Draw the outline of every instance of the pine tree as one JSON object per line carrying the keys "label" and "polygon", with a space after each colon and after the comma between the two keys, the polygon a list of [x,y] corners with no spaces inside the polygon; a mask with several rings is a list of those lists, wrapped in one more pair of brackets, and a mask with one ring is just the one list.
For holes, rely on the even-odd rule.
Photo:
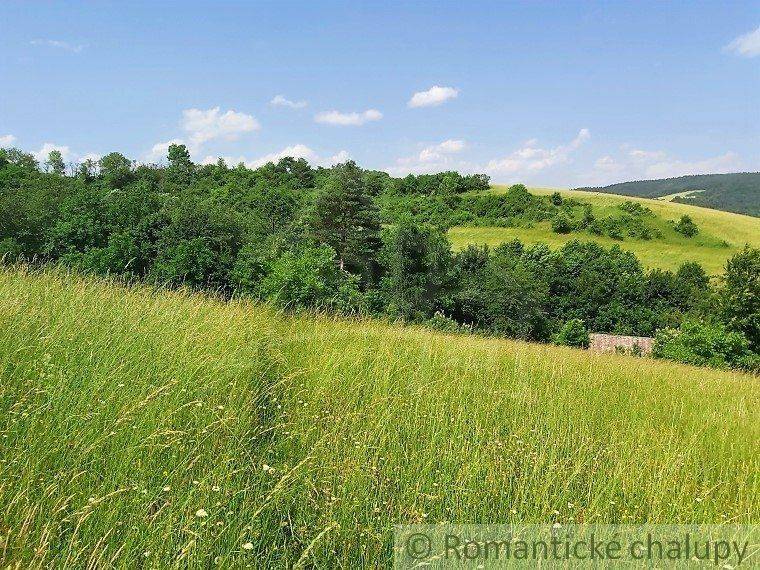
{"label": "pine tree", "polygon": [[345,164],[335,168],[317,194],[309,220],[310,234],[317,241],[328,245],[335,250],[340,268],[367,276],[373,269],[380,244],[379,232],[380,228],[379,213],[363,180],[362,171],[352,160]]}

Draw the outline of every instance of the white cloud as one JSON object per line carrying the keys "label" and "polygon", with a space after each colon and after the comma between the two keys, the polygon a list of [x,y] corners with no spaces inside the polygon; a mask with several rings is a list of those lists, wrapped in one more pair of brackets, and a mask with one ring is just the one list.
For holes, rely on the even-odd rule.
{"label": "white cloud", "polygon": [[649,151],[645,150],[636,149],[629,151],[628,155],[633,159],[642,160],[654,160],[661,159],[666,157],[666,153],[659,151]]}
{"label": "white cloud", "polygon": [[[283,157],[303,158],[311,162],[316,163],[318,159],[317,153],[304,144],[296,144],[286,147],[278,152],[273,152],[257,158],[249,159],[244,156],[222,156],[225,162],[228,166],[233,167],[242,163],[249,168],[257,168],[264,165],[269,162],[277,162]],[[215,164],[220,157],[209,155],[204,158],[201,162],[203,164]]]}
{"label": "white cloud", "polygon": [[343,113],[335,110],[318,113],[313,119],[318,123],[342,126],[361,126],[368,122],[380,120],[383,116],[382,113],[375,109],[370,109],[361,113],[355,112]]}
{"label": "white cloud", "polygon": [[466,143],[462,140],[449,139],[439,144],[426,147],[421,151],[418,158],[420,162],[428,162],[442,159],[444,155],[453,154],[460,152],[465,149]]}
{"label": "white cloud", "polygon": [[750,58],[760,55],[760,25],[755,30],[739,36],[736,38],[724,48],[726,50],[740,56]]}
{"label": "white cloud", "polygon": [[254,131],[260,129],[260,123],[251,115],[231,110],[221,113],[218,106],[207,110],[193,109],[183,110],[183,117],[181,121],[182,128],[190,134],[190,144],[198,146],[210,140],[218,138],[231,141],[237,139],[243,133]]}
{"label": "white cloud", "polygon": [[304,144],[296,144],[285,148],[278,152],[268,154],[253,160],[248,163],[248,166],[252,168],[256,168],[270,162],[276,162],[285,157],[303,158],[310,162],[317,162],[317,153]]}
{"label": "white cloud", "polygon": [[584,127],[578,133],[575,138],[566,144],[547,149],[538,147],[535,140],[528,141],[526,145],[505,157],[489,161],[484,168],[487,173],[496,176],[524,177],[529,174],[538,172],[555,165],[569,162],[572,153],[580,147],[584,142],[590,138],[590,131]]}
{"label": "white cloud", "polygon": [[733,152],[726,152],[724,154],[695,161],[686,161],[675,159],[667,159],[659,161],[647,166],[646,173],[646,178],[667,178],[686,175],[713,173],[725,173],[734,172],[741,169],[741,161],[739,156]]}
{"label": "white cloud", "polygon": [[60,152],[64,162],[70,162],[76,160],[76,155],[71,151],[70,147],[63,145],[59,145],[52,143],[46,142],[38,151],[33,154],[38,161],[43,162],[48,159],[48,157],[51,151],[56,150]]}
{"label": "white cloud", "polygon": [[597,159],[592,170],[581,177],[581,183],[585,185],[600,186],[623,181],[668,178],[687,175],[700,174],[737,172],[743,169],[743,164],[739,155],[733,152],[729,152],[699,160],[688,161],[676,158],[663,151],[632,150],[617,157],[606,155]]}
{"label": "white cloud", "polygon": [[446,101],[457,97],[459,93],[458,89],[450,87],[443,87],[436,85],[425,91],[414,93],[407,105],[412,108],[435,106],[440,105]]}
{"label": "white cloud", "polygon": [[64,41],[52,39],[37,39],[30,42],[32,45],[39,46],[46,46],[65,50],[74,53],[81,53],[86,46],[83,44],[74,44]]}
{"label": "white cloud", "polygon": [[463,151],[467,146],[465,140],[455,139],[448,139],[440,143],[423,147],[418,154],[397,159],[395,165],[388,167],[386,171],[395,176],[404,176],[410,173],[417,174],[434,173],[449,170],[457,170],[463,173],[475,171],[477,167],[470,163],[455,159],[454,155]]}
{"label": "white cloud", "polygon": [[345,163],[347,161],[351,158],[350,154],[345,150],[341,150],[330,158],[327,162],[327,165],[330,166],[337,164]]}
{"label": "white cloud", "polygon": [[[246,167],[254,169],[262,166],[270,162],[277,162],[284,157],[303,158],[313,165],[319,165],[327,167],[337,164],[345,162],[350,159],[350,154],[345,150],[341,150],[328,158],[324,158],[311,148],[301,143],[288,146],[277,152],[270,153],[256,158],[250,159],[244,156],[222,156],[225,162],[228,166],[233,167],[243,163]],[[208,155],[200,162],[203,164],[215,164],[220,157],[212,155]]]}
{"label": "white cloud", "polygon": [[165,142],[160,142],[153,145],[150,151],[144,156],[144,162],[149,163],[161,162],[167,158],[168,149],[171,144],[185,144],[182,139],[175,138]]}
{"label": "white cloud", "polygon": [[16,140],[17,140],[15,136],[10,134],[5,134],[7,135],[1,135],[0,138],[0,147],[9,147],[13,145]]}
{"label": "white cloud", "polygon": [[80,163],[84,162],[88,160],[93,160],[91,161],[96,162],[100,161],[101,155],[97,153],[86,153],[86,154],[79,156],[77,160]]}
{"label": "white cloud", "polygon": [[278,94],[270,101],[270,105],[277,106],[288,107],[292,109],[298,109],[305,108],[308,104],[308,102],[304,100],[298,101],[293,101],[286,98],[282,95]]}

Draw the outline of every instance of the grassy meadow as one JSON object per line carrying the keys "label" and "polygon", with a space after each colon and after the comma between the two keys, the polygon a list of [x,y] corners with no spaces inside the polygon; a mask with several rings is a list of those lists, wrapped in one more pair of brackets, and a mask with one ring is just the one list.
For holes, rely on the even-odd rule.
{"label": "grassy meadow", "polygon": [[135,287],[53,271],[38,273],[4,268],[0,273],[0,546],[0,567],[190,567],[370,567],[390,564],[392,524],[406,522],[756,522],[760,516],[760,391],[755,378],[737,373],[497,339],[449,335],[374,321],[285,315],[266,306]]}
{"label": "grassy meadow", "polygon": [[[554,248],[559,247],[573,239],[597,242],[606,247],[617,245],[636,254],[645,267],[676,270],[685,261],[698,261],[710,275],[720,274],[727,259],[736,253],[747,243],[756,247],[760,246],[760,218],[661,200],[657,200],[582,191],[559,190],[544,188],[529,188],[532,194],[547,195],[558,191],[564,196],[573,197],[592,204],[594,214],[599,218],[609,215],[619,214],[618,205],[626,201],[638,202],[651,209],[658,216],[653,225],[662,232],[663,237],[646,241],[627,237],[621,242],[606,236],[596,236],[587,232],[553,233],[549,221],[537,223],[532,227],[453,227],[448,233],[455,249],[460,249],[471,243],[495,245],[517,238],[527,244],[544,243]],[[675,232],[667,221],[677,220],[684,214],[690,215],[701,231],[694,238],[688,238]],[[494,186],[491,192],[506,192],[507,186]]]}

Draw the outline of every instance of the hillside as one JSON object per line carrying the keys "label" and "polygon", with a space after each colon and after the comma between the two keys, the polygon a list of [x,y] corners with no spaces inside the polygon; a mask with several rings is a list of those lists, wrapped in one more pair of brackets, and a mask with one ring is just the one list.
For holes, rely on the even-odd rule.
{"label": "hillside", "polygon": [[650,198],[663,198],[682,203],[755,216],[760,216],[760,173],[733,173],[729,174],[716,174],[694,175],[663,179],[626,182],[602,187],[584,187],[577,190]]}
{"label": "hillside", "polygon": [[[716,275],[721,273],[726,260],[746,243],[756,247],[760,246],[760,219],[747,216],[684,204],[657,200],[574,190],[558,190],[564,198],[574,198],[592,205],[594,215],[599,218],[620,213],[619,206],[628,201],[637,202],[650,209],[655,216],[648,223],[661,232],[662,236],[647,240],[626,236],[620,241],[607,236],[592,235],[588,232],[573,232],[562,234],[552,232],[550,221],[538,222],[529,226],[515,227],[454,227],[449,230],[449,236],[455,248],[460,249],[471,243],[483,243],[493,246],[516,238],[526,243],[546,243],[552,247],[558,247],[571,240],[595,241],[607,247],[617,245],[636,254],[646,267],[674,270],[685,261],[697,261],[711,274]],[[675,221],[685,214],[690,216],[700,229],[700,234],[688,239],[674,231],[670,222]],[[542,188],[530,188],[531,194],[550,195],[557,190]],[[506,186],[494,186],[490,192],[501,193],[506,192]]]}
{"label": "hillside", "polygon": [[598,356],[572,349],[469,336],[452,336],[371,321],[285,316],[264,306],[83,279],[57,271],[33,274],[3,268],[0,273],[0,562],[3,567],[173,567],[373,567],[390,564],[391,525],[402,522],[471,521],[756,522],[760,509],[760,415],[760,392],[751,376],[615,355]]}

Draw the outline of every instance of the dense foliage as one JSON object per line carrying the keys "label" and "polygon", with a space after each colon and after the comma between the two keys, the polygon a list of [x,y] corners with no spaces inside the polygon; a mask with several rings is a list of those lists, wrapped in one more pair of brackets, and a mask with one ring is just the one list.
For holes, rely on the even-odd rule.
{"label": "dense foliage", "polygon": [[583,190],[649,198],[655,198],[689,191],[687,195],[675,197],[673,201],[755,216],[760,216],[760,173],[732,173],[730,174],[716,174],[694,175],[663,179],[627,182],[594,188],[578,188]]}
{"label": "dense foliage", "polygon": [[[515,240],[494,248],[470,246],[454,254],[444,230],[455,224],[511,224],[550,220],[555,232],[585,231],[646,237],[650,210],[632,201],[620,205],[618,216],[596,220],[587,204],[558,195],[537,197],[518,184],[503,194],[486,193],[488,177],[460,175],[452,172],[395,179],[382,172],[362,170],[352,161],[329,168],[312,168],[304,159],[285,158],[253,170],[242,165],[232,168],[223,163],[195,165],[184,145],[171,145],[165,165],[136,165],[118,152],[67,170],[53,152],[41,169],[31,156],[13,149],[0,153],[0,253],[6,261],[59,262],[89,273],[119,275],[164,286],[182,286],[271,301],[288,309],[310,309],[369,314],[431,325],[442,330],[463,330],[584,347],[588,331],[652,336],[662,328],[676,329],[684,320],[708,317],[746,341],[748,350],[758,352],[758,250],[748,248],[728,263],[725,282],[713,287],[699,264],[686,263],[676,272],[645,269],[632,253],[574,239],[556,251],[540,244],[528,247]],[[694,362],[681,352],[661,350],[663,356]],[[677,222],[684,233],[696,231],[690,219]],[[729,365],[742,365],[752,359],[724,359]]]}

